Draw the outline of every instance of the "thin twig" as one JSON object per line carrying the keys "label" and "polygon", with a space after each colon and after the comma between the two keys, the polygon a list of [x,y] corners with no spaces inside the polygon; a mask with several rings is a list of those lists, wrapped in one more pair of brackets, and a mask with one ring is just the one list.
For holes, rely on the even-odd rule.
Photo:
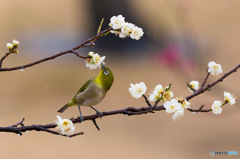
{"label": "thin twig", "polygon": [[101,30],[102,24],[103,26],[104,18],[102,18],[102,19],[99,26],[97,33],[99,33]]}
{"label": "thin twig", "polygon": [[[67,136],[67,137],[71,138],[79,135],[84,135],[84,132],[79,132],[74,134],[73,134],[69,136]],[[63,135],[65,136],[67,135]]]}
{"label": "thin twig", "polygon": [[97,124],[95,119],[92,120],[97,129],[100,131],[100,129],[98,125]]}
{"label": "thin twig", "polygon": [[186,110],[189,110],[191,112],[208,112],[212,111],[212,109],[208,109],[202,110],[204,106],[203,104],[199,109],[193,109],[189,108]]}
{"label": "thin twig", "polygon": [[74,137],[78,135],[83,135],[84,133],[83,132],[79,132],[68,136],[69,135],[64,135],[59,133],[58,131],[54,131],[46,128],[44,128],[40,125],[38,125],[36,131],[42,131],[50,133],[56,135],[58,135],[66,137],[71,137],[69,138]]}
{"label": "thin twig", "polygon": [[25,119],[24,117],[21,121],[13,125],[8,126],[11,127],[17,127],[19,125],[24,126],[23,122]]}
{"label": "thin twig", "polygon": [[77,50],[77,49],[85,47],[85,45],[92,41],[93,41],[98,38],[105,34],[111,30],[113,30],[111,26],[110,28],[106,29],[105,30],[100,32],[96,35],[94,37],[90,38],[83,43],[73,48],[72,50]]}
{"label": "thin twig", "polygon": [[143,94],[142,96],[143,96],[145,100],[149,107],[153,107],[152,106],[149,101],[147,97]]}
{"label": "thin twig", "polygon": [[12,53],[6,53],[5,56],[3,56],[0,60],[0,68],[2,68],[2,64],[4,59],[10,55]]}
{"label": "thin twig", "polygon": [[200,90],[204,88],[205,85],[210,74],[210,71],[209,73],[207,68],[206,71],[207,69],[207,74],[200,88]]}

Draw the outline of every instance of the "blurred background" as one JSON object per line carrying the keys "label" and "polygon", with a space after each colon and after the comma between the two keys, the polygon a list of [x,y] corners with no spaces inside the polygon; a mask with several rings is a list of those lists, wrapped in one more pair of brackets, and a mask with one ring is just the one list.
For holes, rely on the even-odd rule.
{"label": "blurred background", "polygon": [[[143,29],[145,35],[138,41],[130,39],[132,38],[121,39],[113,34],[97,39],[95,47],[77,50],[85,57],[90,50],[106,57],[107,67],[111,68],[115,78],[114,84],[104,100],[94,108],[100,111],[108,111],[130,107],[143,107],[147,106],[143,98],[137,99],[132,98],[128,91],[130,83],[145,82],[148,88],[146,96],[152,91],[157,83],[166,86],[171,82],[174,97],[185,97],[191,94],[186,86],[186,82],[197,80],[201,83],[205,77],[208,62],[213,61],[222,65],[223,71],[227,72],[239,64],[240,18],[240,1],[236,0],[201,1],[181,0],[124,0],[120,1],[68,0],[44,0],[40,1],[22,0],[14,0],[8,1],[0,0],[0,18],[1,22],[0,37],[0,48],[1,58],[7,51],[6,44],[14,39],[19,40],[19,54],[9,56],[3,63],[3,67],[20,66],[75,47],[96,34],[101,18],[105,19],[102,30],[107,28],[112,16],[121,14],[125,17],[125,21],[133,23]],[[105,117],[97,121],[101,131],[97,130],[90,120],[76,125],[76,132],[83,131],[85,135],[72,138],[61,137],[43,132],[34,131],[25,133],[21,136],[11,133],[0,133],[1,144],[0,149],[1,158],[11,159],[74,158],[104,158],[108,159],[133,158],[143,159],[148,158],[210,158],[210,150],[221,151],[240,151],[240,106],[237,99],[235,106],[225,105],[221,115],[215,115],[211,112],[194,114],[186,111],[185,116],[175,123],[172,119],[172,115],[162,111],[151,114],[130,117],[119,115]],[[52,123],[57,120],[56,116],[59,115],[63,118],[77,117],[79,113],[77,107],[73,107],[60,114],[56,112],[71,99],[82,85],[89,79],[98,76],[99,70],[90,70],[85,67],[85,61],[72,54],[68,54],[27,69],[0,73],[0,108],[0,126],[10,126],[25,117],[24,125]],[[240,98],[239,83],[240,75],[238,71],[216,86],[210,91],[190,100],[192,108],[198,108],[204,103],[206,108],[210,108],[214,100],[223,100],[223,91],[229,91]],[[90,115],[95,113],[91,108],[82,108],[83,115]],[[214,81],[221,76],[210,76],[208,84]],[[235,159],[240,155],[230,157]],[[226,156],[216,156],[221,159]]]}

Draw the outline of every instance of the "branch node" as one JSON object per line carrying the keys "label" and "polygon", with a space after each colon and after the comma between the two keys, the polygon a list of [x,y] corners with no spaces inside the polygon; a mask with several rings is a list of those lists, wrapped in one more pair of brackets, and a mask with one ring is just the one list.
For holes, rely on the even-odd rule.
{"label": "branch node", "polygon": [[202,110],[205,105],[201,105],[201,106],[198,110],[198,112]]}
{"label": "branch node", "polygon": [[44,128],[40,125],[36,125],[36,131],[43,131]]}
{"label": "branch node", "polygon": [[122,113],[127,116],[130,116],[127,110],[123,110],[123,112]]}

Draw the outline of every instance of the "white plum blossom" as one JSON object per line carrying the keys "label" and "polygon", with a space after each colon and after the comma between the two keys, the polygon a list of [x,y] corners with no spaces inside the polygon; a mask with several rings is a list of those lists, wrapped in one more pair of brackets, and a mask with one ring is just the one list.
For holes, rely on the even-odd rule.
{"label": "white plum blossom", "polygon": [[6,47],[11,50],[14,46],[13,44],[9,43],[7,43]]}
{"label": "white plum blossom", "polygon": [[181,118],[183,115],[184,117],[184,109],[180,109],[178,110],[173,114],[172,118],[175,122]]}
{"label": "white plum blossom", "polygon": [[[190,87],[195,90],[198,90],[199,88],[199,82],[197,81],[191,81],[190,83]],[[193,89],[192,91],[188,86],[189,91],[193,93]]]}
{"label": "white plum blossom", "polygon": [[14,39],[12,43],[14,46],[18,46],[19,45],[19,41],[18,41]]}
{"label": "white plum blossom", "polygon": [[128,36],[127,34],[123,33],[120,31],[111,30],[110,32],[116,34],[114,35],[121,37],[119,38],[124,38]]}
{"label": "white plum blossom", "polygon": [[187,99],[181,98],[177,98],[178,102],[181,103],[181,107],[184,109],[186,109],[190,108],[191,103],[186,100]]}
{"label": "white plum blossom", "polygon": [[173,99],[173,92],[169,90],[169,91],[164,92],[163,95],[163,99],[164,103],[166,101],[169,101],[172,97]]}
{"label": "white plum blossom", "polygon": [[191,103],[189,102],[185,99],[184,100],[182,103],[182,108],[186,109],[190,108]]}
{"label": "white plum blossom", "polygon": [[133,28],[131,35],[130,33],[130,37],[133,39],[139,40],[141,37],[141,35],[142,37],[144,33],[142,29],[143,28],[140,28],[136,26]]}
{"label": "white plum blossom", "polygon": [[111,30],[110,32],[116,35],[118,35],[122,32],[119,31]]}
{"label": "white plum blossom", "polygon": [[105,56],[101,57],[100,56],[98,53],[94,54],[93,52],[89,52],[88,56],[90,57],[86,60],[86,67],[90,67],[88,68],[93,69],[101,68],[101,63],[103,63],[104,65]]}
{"label": "white plum blossom", "polygon": [[145,95],[145,93],[147,89],[147,88],[144,82],[139,82],[141,83],[138,83],[134,85],[131,83],[130,85],[131,87],[129,89],[130,94],[135,98],[140,98],[144,93]]}
{"label": "white plum blossom", "polygon": [[173,99],[170,101],[168,101],[164,103],[164,107],[165,107],[167,113],[173,113],[178,110],[181,109],[181,105],[178,101],[177,99]]}
{"label": "white plum blossom", "polygon": [[222,73],[222,69],[220,64],[216,64],[213,60],[212,62],[209,62],[208,65],[209,67],[208,72],[213,75],[218,75]]}
{"label": "white plum blossom", "polygon": [[57,114],[58,121],[56,121],[57,127],[55,128],[59,129],[60,134],[69,136],[74,133],[75,127],[73,125],[72,121],[68,119],[63,119],[59,116]]}
{"label": "white plum blossom", "polygon": [[98,53],[97,53],[95,54],[94,54],[93,58],[93,62],[96,64],[100,62],[102,62],[102,60],[106,59],[104,58],[106,57],[102,58],[98,55]]}
{"label": "white plum blossom", "polygon": [[115,16],[111,17],[110,21],[112,25],[112,28],[115,29],[121,29],[123,24],[125,23],[125,18],[121,15],[117,15],[119,16]]}
{"label": "white plum blossom", "polygon": [[94,52],[90,52],[89,51],[88,56],[93,57],[94,56]]}
{"label": "white plum blossom", "polygon": [[124,38],[127,37],[127,34],[120,32],[119,35],[120,38]]}
{"label": "white plum blossom", "polygon": [[158,100],[161,96],[163,92],[163,88],[161,84],[160,84],[156,86],[155,87],[155,88],[153,92],[151,93],[150,94],[149,99],[150,101],[154,101]]}
{"label": "white plum blossom", "polygon": [[212,109],[214,114],[221,114],[222,110],[221,104],[222,106],[221,101],[214,101],[213,106],[212,104]]}
{"label": "white plum blossom", "polygon": [[126,23],[128,22],[124,23],[121,29],[121,31],[123,34],[130,35],[130,34],[133,30],[134,26],[134,24],[130,23]]}
{"label": "white plum blossom", "polygon": [[235,103],[235,98],[237,98],[233,96],[235,95],[233,95],[228,92],[224,92],[224,98],[225,102],[229,103],[230,105],[234,105]]}
{"label": "white plum blossom", "polygon": [[158,86],[155,86],[154,92],[155,91],[162,94],[163,92],[163,88],[161,84],[156,85]]}
{"label": "white plum blossom", "polygon": [[153,91],[151,94],[150,92],[149,101],[155,101],[159,99],[160,98],[160,94],[159,96],[158,92]]}

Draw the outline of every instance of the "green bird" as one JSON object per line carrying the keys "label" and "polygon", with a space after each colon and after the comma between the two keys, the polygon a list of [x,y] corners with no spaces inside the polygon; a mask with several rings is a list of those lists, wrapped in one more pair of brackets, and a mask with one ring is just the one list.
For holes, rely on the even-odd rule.
{"label": "green bird", "polygon": [[89,106],[94,110],[96,111],[100,118],[102,115],[103,114],[94,108],[92,106],[97,104],[103,100],[107,92],[108,91],[109,91],[113,83],[114,79],[113,75],[110,69],[104,66],[102,62],[101,64],[101,69],[99,75],[95,78],[93,78],[87,81],[80,89],[69,103],[68,103],[60,109],[57,111],[63,113],[68,107],[75,106],[77,105],[80,113],[80,118],[82,122],[84,120],[82,115],[80,107],[83,106]]}

